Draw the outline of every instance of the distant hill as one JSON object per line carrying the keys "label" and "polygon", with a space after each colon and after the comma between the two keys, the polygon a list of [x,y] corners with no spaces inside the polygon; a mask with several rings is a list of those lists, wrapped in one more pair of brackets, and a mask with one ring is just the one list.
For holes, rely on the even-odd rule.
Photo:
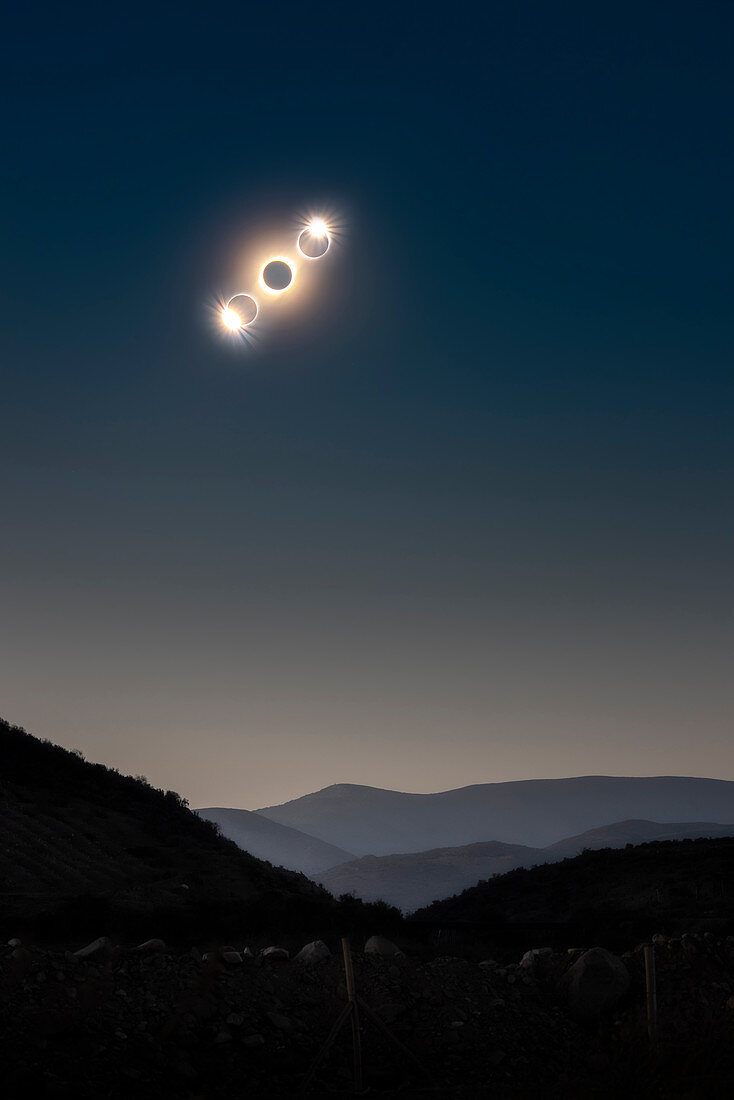
{"label": "distant hill", "polygon": [[493,874],[501,874],[520,866],[529,866],[546,861],[549,857],[541,850],[519,845],[508,845],[497,841],[450,848],[442,848],[416,853],[364,857],[341,865],[319,875],[317,880],[335,895],[350,893],[365,900],[384,900],[408,912],[426,905],[438,898],[449,896]]}
{"label": "distant hill", "polygon": [[199,816],[218,825],[222,834],[257,858],[266,860],[275,865],[302,872],[312,877],[337,865],[354,858],[354,854],[343,849],[308,835],[301,831],[275,822],[255,812],[233,808],[209,807],[195,810]]}
{"label": "distant hill", "polygon": [[369,856],[340,865],[317,876],[317,880],[336,895],[349,893],[366,900],[383,900],[408,912],[471,887],[479,881],[521,867],[528,868],[574,856],[587,849],[619,848],[648,841],[674,840],[688,838],[734,836],[734,826],[714,823],[679,823],[665,824],[642,820],[615,823],[568,838],[542,849],[492,842],[381,857]]}
{"label": "distant hill", "polygon": [[655,931],[666,933],[710,929],[722,934],[734,931],[734,837],[656,842],[631,847],[586,851],[573,858],[528,869],[518,869],[479,884],[454,897],[438,901],[412,915],[415,921],[493,927],[556,923],[572,925],[582,942],[632,944]]}
{"label": "distant hill", "polygon": [[636,845],[647,842],[687,839],[726,837],[734,836],[734,824],[724,824],[712,822],[696,822],[666,823],[644,820],[627,820],[592,829],[573,837],[566,838],[547,847],[544,851],[557,859],[572,857],[588,849],[619,848],[629,844]]}
{"label": "distant hill", "polygon": [[411,794],[352,784],[337,784],[278,806],[265,807],[257,813],[362,856],[413,852],[485,842],[489,838],[509,844],[545,847],[563,839],[599,827],[600,823],[642,819],[659,822],[734,821],[734,782],[704,778],[587,776],[575,778],[479,784],[433,794]]}
{"label": "distant hill", "polygon": [[[122,775],[0,720],[0,938],[26,934],[57,943],[66,938],[115,933],[133,936],[211,937],[233,931],[268,930],[272,935],[289,926],[318,933],[360,918],[361,911],[350,904],[347,910],[303,875],[275,868],[246,853],[218,833],[216,826],[194,814],[176,792],[153,789],[144,781]],[[377,912],[366,916],[373,930],[379,923]]]}

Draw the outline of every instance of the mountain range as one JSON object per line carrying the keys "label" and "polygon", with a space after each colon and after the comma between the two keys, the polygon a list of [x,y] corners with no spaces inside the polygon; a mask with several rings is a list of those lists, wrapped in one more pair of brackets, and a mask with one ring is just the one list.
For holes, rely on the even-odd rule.
{"label": "mountain range", "polygon": [[361,856],[425,851],[433,848],[459,846],[492,840],[541,848],[607,823],[638,819],[660,822],[734,822],[734,781],[670,776],[644,777],[586,776],[570,778],[478,784],[432,794],[414,794],[352,784],[337,784],[277,806],[263,807],[258,814]]}
{"label": "mountain range", "polygon": [[563,779],[480,784],[434,794],[412,794],[352,784],[337,784],[283,804],[254,811],[212,807],[199,810],[199,814],[218,824],[223,834],[258,857],[306,873],[336,895],[351,894],[366,900],[381,899],[408,911],[512,869],[561,860],[587,849],[617,848],[649,841],[732,835],[734,817],[734,783],[722,780],[668,776],[638,777],[589,776]]}
{"label": "mountain range", "polygon": [[571,858],[586,850],[617,849],[644,843],[675,840],[734,836],[734,825],[711,823],[663,823],[640,820],[619,822],[566,839],[542,849],[492,842],[381,857],[369,856],[339,865],[317,876],[319,882],[335,895],[352,894],[366,901],[383,900],[407,912],[429,905],[433,901],[452,896],[480,882],[519,868],[527,868]]}

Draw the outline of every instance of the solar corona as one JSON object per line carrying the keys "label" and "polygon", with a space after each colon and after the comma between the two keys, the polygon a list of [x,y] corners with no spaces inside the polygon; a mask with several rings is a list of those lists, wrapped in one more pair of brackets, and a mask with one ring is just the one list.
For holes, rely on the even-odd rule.
{"label": "solar corona", "polygon": [[232,336],[247,337],[269,303],[279,298],[286,298],[296,284],[307,278],[310,264],[325,257],[329,251],[334,233],[333,224],[324,216],[317,214],[301,221],[301,227],[288,244],[279,252],[261,257],[256,280],[258,296],[249,289],[240,290],[219,303],[219,317],[222,328]]}
{"label": "solar corona", "polygon": [[292,284],[295,274],[295,269],[292,263],[286,258],[277,257],[270,260],[263,266],[260,277],[262,284],[266,290],[276,294],[284,293]]}

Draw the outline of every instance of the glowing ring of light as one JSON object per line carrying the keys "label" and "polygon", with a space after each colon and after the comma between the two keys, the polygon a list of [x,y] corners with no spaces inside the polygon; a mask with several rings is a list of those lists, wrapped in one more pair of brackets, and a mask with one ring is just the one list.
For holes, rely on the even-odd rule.
{"label": "glowing ring of light", "polygon": [[[260,284],[267,293],[276,295],[281,294],[288,290],[292,287],[296,273],[296,266],[293,261],[283,256],[275,256],[267,260],[260,271]],[[269,286],[264,277],[265,270],[271,263],[282,263],[289,269],[291,276],[289,283],[285,286],[280,288],[276,288]]]}
{"label": "glowing ring of light", "polygon": [[[238,292],[229,299],[222,311],[223,316],[229,310],[239,318],[239,325],[235,327],[229,324],[227,320],[224,321],[226,327],[235,332],[240,330],[253,324],[259,313],[259,304],[252,294],[244,292]],[[248,320],[243,320],[239,311],[236,307],[232,308],[232,303],[239,298],[244,298],[249,300],[254,307],[254,315]]]}
{"label": "glowing ring of light", "polygon": [[[298,236],[297,245],[299,253],[308,259],[314,260],[322,258],[329,250],[331,243],[331,237],[326,229],[323,234],[316,234],[310,226],[305,227]],[[323,251],[314,256],[310,255],[301,248],[301,240],[307,233],[314,239],[326,238],[326,246]]]}

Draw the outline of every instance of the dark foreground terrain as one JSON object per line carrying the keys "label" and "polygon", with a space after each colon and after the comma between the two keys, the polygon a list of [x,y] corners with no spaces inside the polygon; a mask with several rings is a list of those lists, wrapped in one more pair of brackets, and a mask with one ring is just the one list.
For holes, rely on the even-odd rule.
{"label": "dark foreground terrain", "polygon": [[[116,1100],[221,1100],[296,1096],[302,1091],[309,1068],[346,1001],[341,936],[353,943],[357,990],[390,1032],[390,1039],[363,1014],[364,1080],[373,1096],[608,1098],[653,1097],[705,1100],[734,1096],[734,899],[731,886],[734,839],[679,841],[582,854],[574,859],[500,876],[404,919],[390,906],[331,896],[304,877],[253,858],[195,815],[175,792],[162,792],[0,722],[0,1032],[0,1068],[4,1097]],[[352,1091],[350,1025],[345,1026],[312,1082],[311,1096],[346,1095]],[[656,933],[660,1037],[652,1048],[646,1031],[644,966],[638,942]],[[305,942],[323,938],[331,952],[310,965],[293,958]],[[405,954],[369,954],[362,950],[371,934],[391,937]],[[288,950],[278,958],[260,953],[272,944]],[[152,935],[163,938],[139,950],[134,946]],[[93,937],[102,937],[93,951],[83,949]]]}
{"label": "dark foreground terrain", "polygon": [[[734,1084],[734,943],[705,933],[656,942],[660,1035],[658,1050],[651,1051],[646,1032],[644,963],[640,949],[622,959],[630,978],[628,992],[598,1017],[564,993],[563,974],[581,957],[581,950],[549,953],[508,965],[443,956],[374,957],[354,951],[356,990],[421,1063],[425,1075],[368,1020],[362,1022],[365,1085],[374,1096],[434,1094],[445,1097],[656,1097],[699,1098],[731,1097]],[[2,1036],[0,1050],[7,1097],[91,1098],[164,1097],[199,1100],[298,1095],[309,1067],[345,1002],[344,970],[337,943],[331,943],[332,955],[316,964],[211,953],[205,960],[196,948],[174,954],[158,943],[149,954],[107,944],[84,959],[66,951],[7,946],[2,954]],[[351,1090],[351,1034],[347,1025],[314,1080],[310,1095],[348,1094]]]}

